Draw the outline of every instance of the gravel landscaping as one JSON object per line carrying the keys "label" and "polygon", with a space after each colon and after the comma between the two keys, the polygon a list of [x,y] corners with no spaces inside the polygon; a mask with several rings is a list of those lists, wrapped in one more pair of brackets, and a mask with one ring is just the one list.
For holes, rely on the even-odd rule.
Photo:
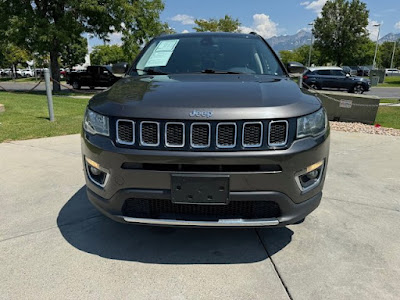
{"label": "gravel landscaping", "polygon": [[400,130],[398,129],[388,128],[372,125],[368,125],[361,123],[336,122],[332,121],[331,120],[330,125],[332,130],[350,132],[358,132],[372,134],[383,135],[400,136]]}

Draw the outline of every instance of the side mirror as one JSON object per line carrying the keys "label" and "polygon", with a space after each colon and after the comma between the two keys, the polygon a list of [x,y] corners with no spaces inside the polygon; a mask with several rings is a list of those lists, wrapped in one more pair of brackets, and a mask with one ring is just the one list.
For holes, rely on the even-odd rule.
{"label": "side mirror", "polygon": [[122,63],[118,63],[112,64],[111,69],[113,74],[125,74],[127,70],[128,66],[128,63],[124,62],[120,62]]}
{"label": "side mirror", "polygon": [[347,74],[345,75],[347,78],[351,77],[349,73],[345,73]]}
{"label": "side mirror", "polygon": [[289,73],[295,73],[300,74],[304,73],[307,69],[303,64],[296,62],[288,62],[286,66]]}

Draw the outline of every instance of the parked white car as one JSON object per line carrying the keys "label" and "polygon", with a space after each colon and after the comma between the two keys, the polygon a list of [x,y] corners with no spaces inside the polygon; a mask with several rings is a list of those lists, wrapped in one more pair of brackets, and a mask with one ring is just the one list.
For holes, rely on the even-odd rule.
{"label": "parked white car", "polygon": [[34,74],[33,70],[28,69],[24,69],[22,70],[21,71],[21,75],[24,77],[33,77],[34,75]]}
{"label": "parked white car", "polygon": [[400,76],[400,70],[398,69],[385,69],[385,75],[388,76]]}
{"label": "parked white car", "polygon": [[5,76],[11,76],[12,72],[11,73],[11,69],[7,68],[9,69],[3,69],[2,71],[2,75]]}

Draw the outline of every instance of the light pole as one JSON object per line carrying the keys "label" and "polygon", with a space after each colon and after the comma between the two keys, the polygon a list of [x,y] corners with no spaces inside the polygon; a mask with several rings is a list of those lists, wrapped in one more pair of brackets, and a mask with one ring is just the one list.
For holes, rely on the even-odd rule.
{"label": "light pole", "polygon": [[378,27],[378,33],[376,42],[376,46],[375,51],[373,63],[373,69],[377,68],[376,67],[376,59],[378,47],[378,43],[380,32],[380,28],[381,24],[380,23],[378,24],[374,24],[373,27]]}
{"label": "light pole", "polygon": [[393,66],[394,58],[397,42],[397,40],[394,40],[393,51],[391,61],[390,67],[392,70]]}
{"label": "light pole", "polygon": [[92,37],[93,39],[93,35],[89,33],[87,35],[87,57],[85,57],[85,64],[86,62],[89,66],[91,65],[90,56],[90,46],[89,42]]}
{"label": "light pole", "polygon": [[311,29],[311,36],[310,41],[309,54],[308,63],[308,67],[311,67],[311,59],[312,49],[313,39],[313,35],[312,31],[314,23],[310,23],[307,25],[312,26]]}

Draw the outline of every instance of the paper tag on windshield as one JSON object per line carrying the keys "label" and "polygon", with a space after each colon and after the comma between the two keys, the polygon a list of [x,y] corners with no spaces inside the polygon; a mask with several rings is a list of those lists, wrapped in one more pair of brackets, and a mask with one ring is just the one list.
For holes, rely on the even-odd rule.
{"label": "paper tag on windshield", "polygon": [[166,66],[175,48],[179,41],[179,39],[175,39],[173,40],[163,40],[159,42],[155,49],[146,63],[145,67],[151,67]]}

